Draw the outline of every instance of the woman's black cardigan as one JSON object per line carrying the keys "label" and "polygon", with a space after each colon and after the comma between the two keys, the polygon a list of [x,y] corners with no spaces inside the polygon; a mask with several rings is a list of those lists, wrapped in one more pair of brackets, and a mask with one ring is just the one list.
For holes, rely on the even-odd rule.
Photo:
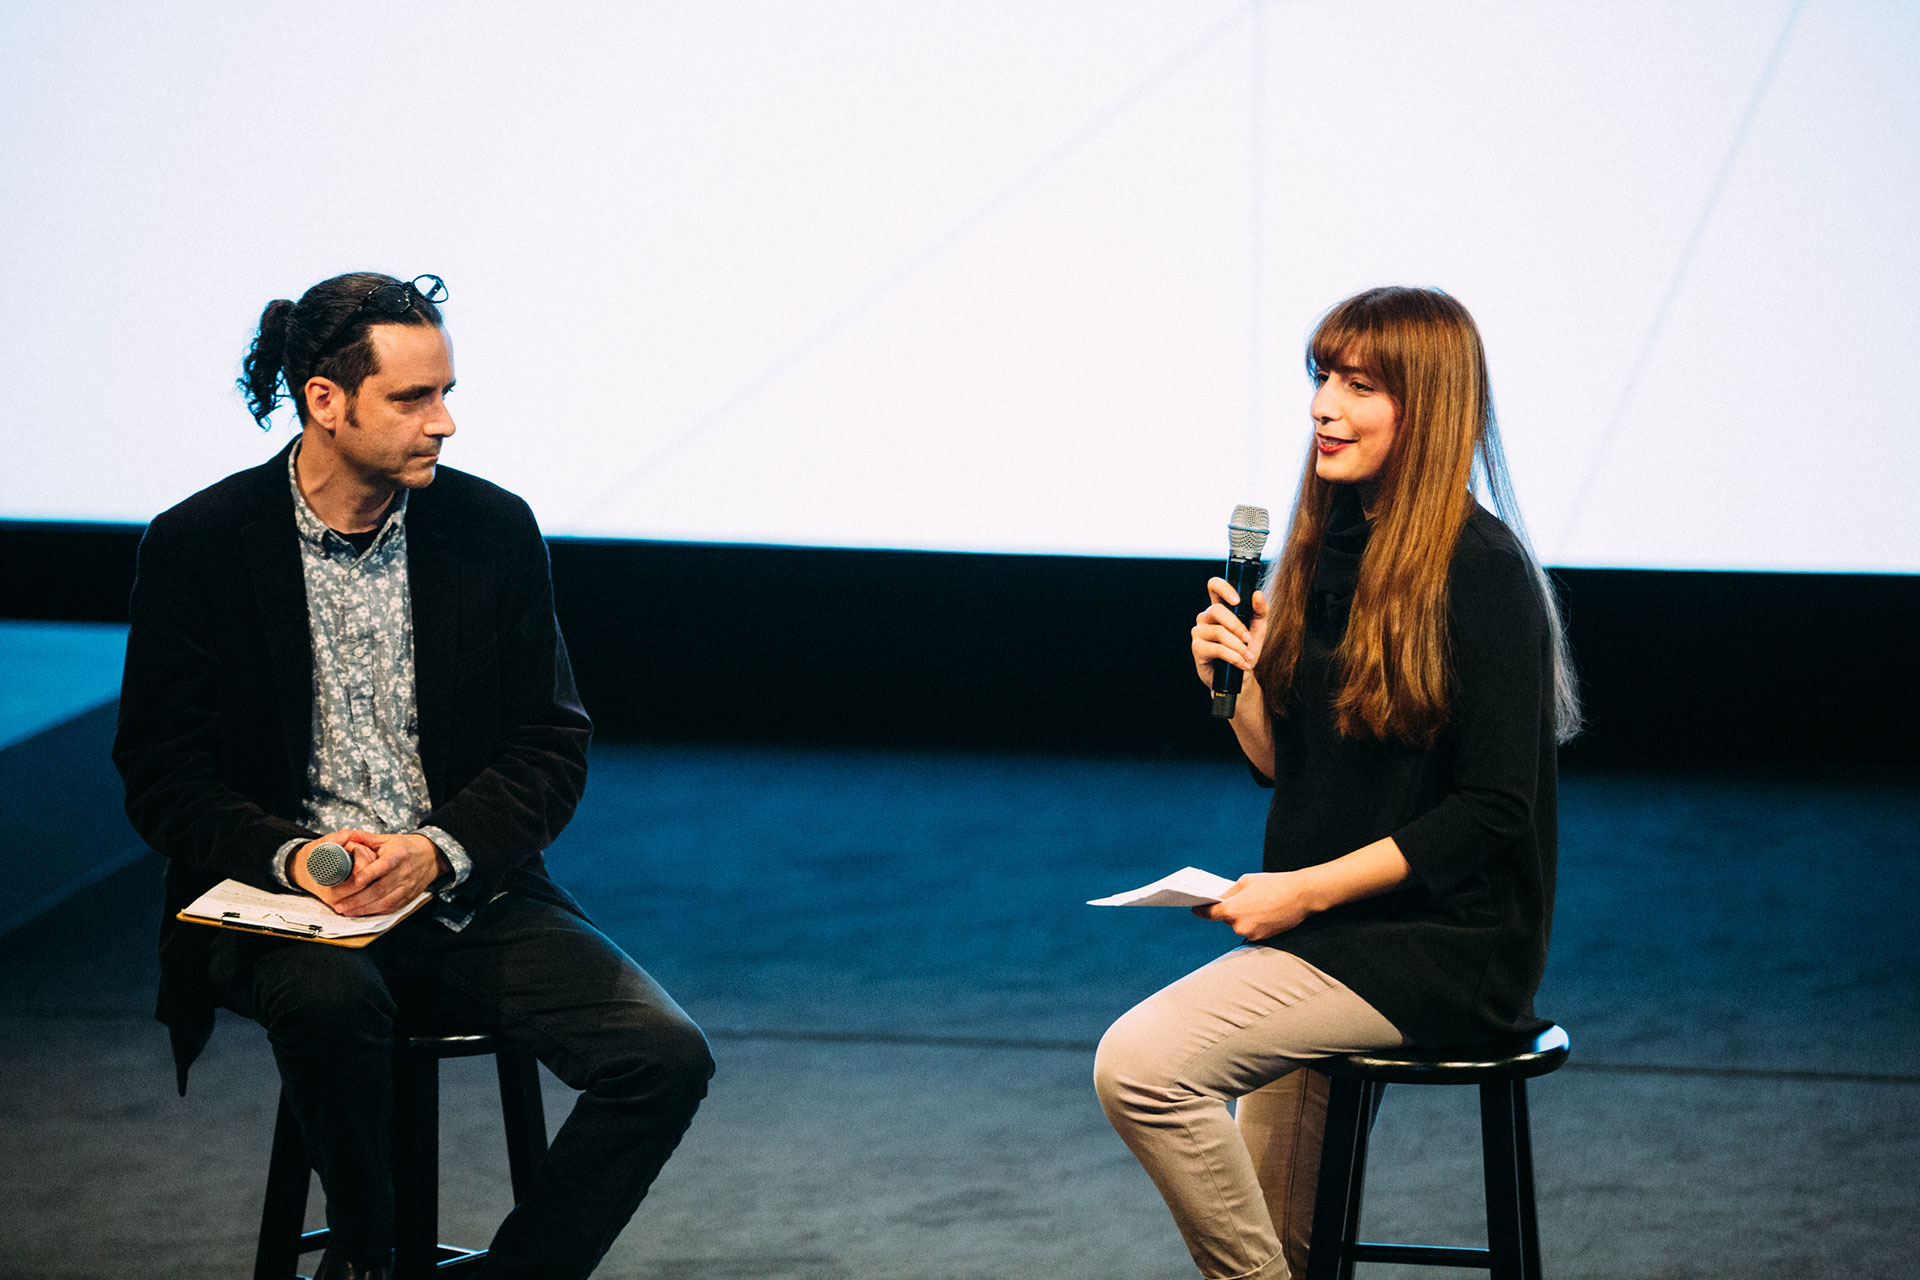
{"label": "woman's black cardigan", "polygon": [[1266,942],[1297,955],[1347,985],[1414,1041],[1429,1044],[1469,1042],[1544,1026],[1531,1007],[1545,963],[1552,914],[1556,848],[1556,743],[1553,721],[1553,649],[1543,600],[1528,560],[1507,527],[1477,504],[1466,522],[1451,564],[1449,612],[1450,721],[1431,748],[1336,733],[1330,704],[1329,657],[1344,631],[1369,528],[1351,488],[1337,494],[1310,597],[1302,656],[1285,716],[1272,718],[1276,773],[1263,853],[1266,872],[1289,871],[1329,861],[1391,835],[1412,867],[1412,881],[1387,894],[1333,908]]}

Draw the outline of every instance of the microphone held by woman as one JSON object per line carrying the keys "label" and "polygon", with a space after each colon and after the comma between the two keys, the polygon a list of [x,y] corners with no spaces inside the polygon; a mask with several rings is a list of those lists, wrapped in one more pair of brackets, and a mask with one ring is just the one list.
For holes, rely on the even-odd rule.
{"label": "microphone held by woman", "polygon": [[[1223,575],[1239,596],[1234,612],[1244,627],[1252,622],[1252,595],[1261,578],[1261,557],[1269,531],[1269,515],[1264,507],[1237,505],[1229,522],[1230,550]],[[1232,719],[1243,677],[1242,669],[1227,662],[1217,662],[1214,667],[1211,700],[1212,716],[1219,719]]]}

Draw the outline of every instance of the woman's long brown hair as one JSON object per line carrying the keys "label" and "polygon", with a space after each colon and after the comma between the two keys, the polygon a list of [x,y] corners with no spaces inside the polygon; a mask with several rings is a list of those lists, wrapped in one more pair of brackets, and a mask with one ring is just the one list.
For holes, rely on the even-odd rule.
{"label": "woman's long brown hair", "polygon": [[[1553,591],[1525,537],[1500,446],[1482,342],[1469,312],[1452,297],[1436,290],[1386,286],[1341,301],[1322,318],[1308,343],[1307,368],[1316,379],[1337,367],[1358,367],[1375,376],[1400,413],[1391,452],[1378,481],[1371,535],[1360,565],[1347,630],[1334,656],[1334,718],[1342,736],[1390,738],[1430,746],[1449,717],[1448,586],[1454,550],[1471,509],[1476,463],[1498,513],[1515,535],[1537,581],[1553,638],[1555,737],[1564,742],[1577,731],[1580,717],[1568,651]],[[1267,586],[1270,622],[1255,673],[1272,715],[1284,715],[1303,644],[1307,603],[1336,486],[1318,477],[1311,446],[1286,539]]]}

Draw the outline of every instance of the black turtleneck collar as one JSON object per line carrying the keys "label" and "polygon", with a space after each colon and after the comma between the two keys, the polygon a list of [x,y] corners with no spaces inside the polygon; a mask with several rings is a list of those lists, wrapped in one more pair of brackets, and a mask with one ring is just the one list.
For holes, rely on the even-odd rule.
{"label": "black turtleneck collar", "polygon": [[1354,485],[1340,485],[1335,488],[1314,577],[1313,590],[1335,597],[1350,597],[1356,585],[1360,562],[1372,532],[1357,489]]}

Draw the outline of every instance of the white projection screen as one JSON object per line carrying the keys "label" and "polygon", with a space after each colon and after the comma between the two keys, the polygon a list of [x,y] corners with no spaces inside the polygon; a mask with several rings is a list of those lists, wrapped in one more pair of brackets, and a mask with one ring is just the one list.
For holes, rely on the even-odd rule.
{"label": "white projection screen", "polygon": [[139,521],[289,438],[256,431],[231,383],[262,305],[345,269],[443,275],[460,384],[447,460],[522,492],[551,533],[602,537],[1095,555],[1216,556],[1236,502],[1287,508],[1306,450],[1305,334],[1328,304],[1374,283],[1436,284],[1461,297],[1482,323],[1515,482],[1542,558],[1558,566],[1920,572],[1920,236],[1920,7],[1902,0],[1677,0],[1673,3],[1199,2],[1192,0],[439,4],[13,2],[0,8],[0,519]]}

